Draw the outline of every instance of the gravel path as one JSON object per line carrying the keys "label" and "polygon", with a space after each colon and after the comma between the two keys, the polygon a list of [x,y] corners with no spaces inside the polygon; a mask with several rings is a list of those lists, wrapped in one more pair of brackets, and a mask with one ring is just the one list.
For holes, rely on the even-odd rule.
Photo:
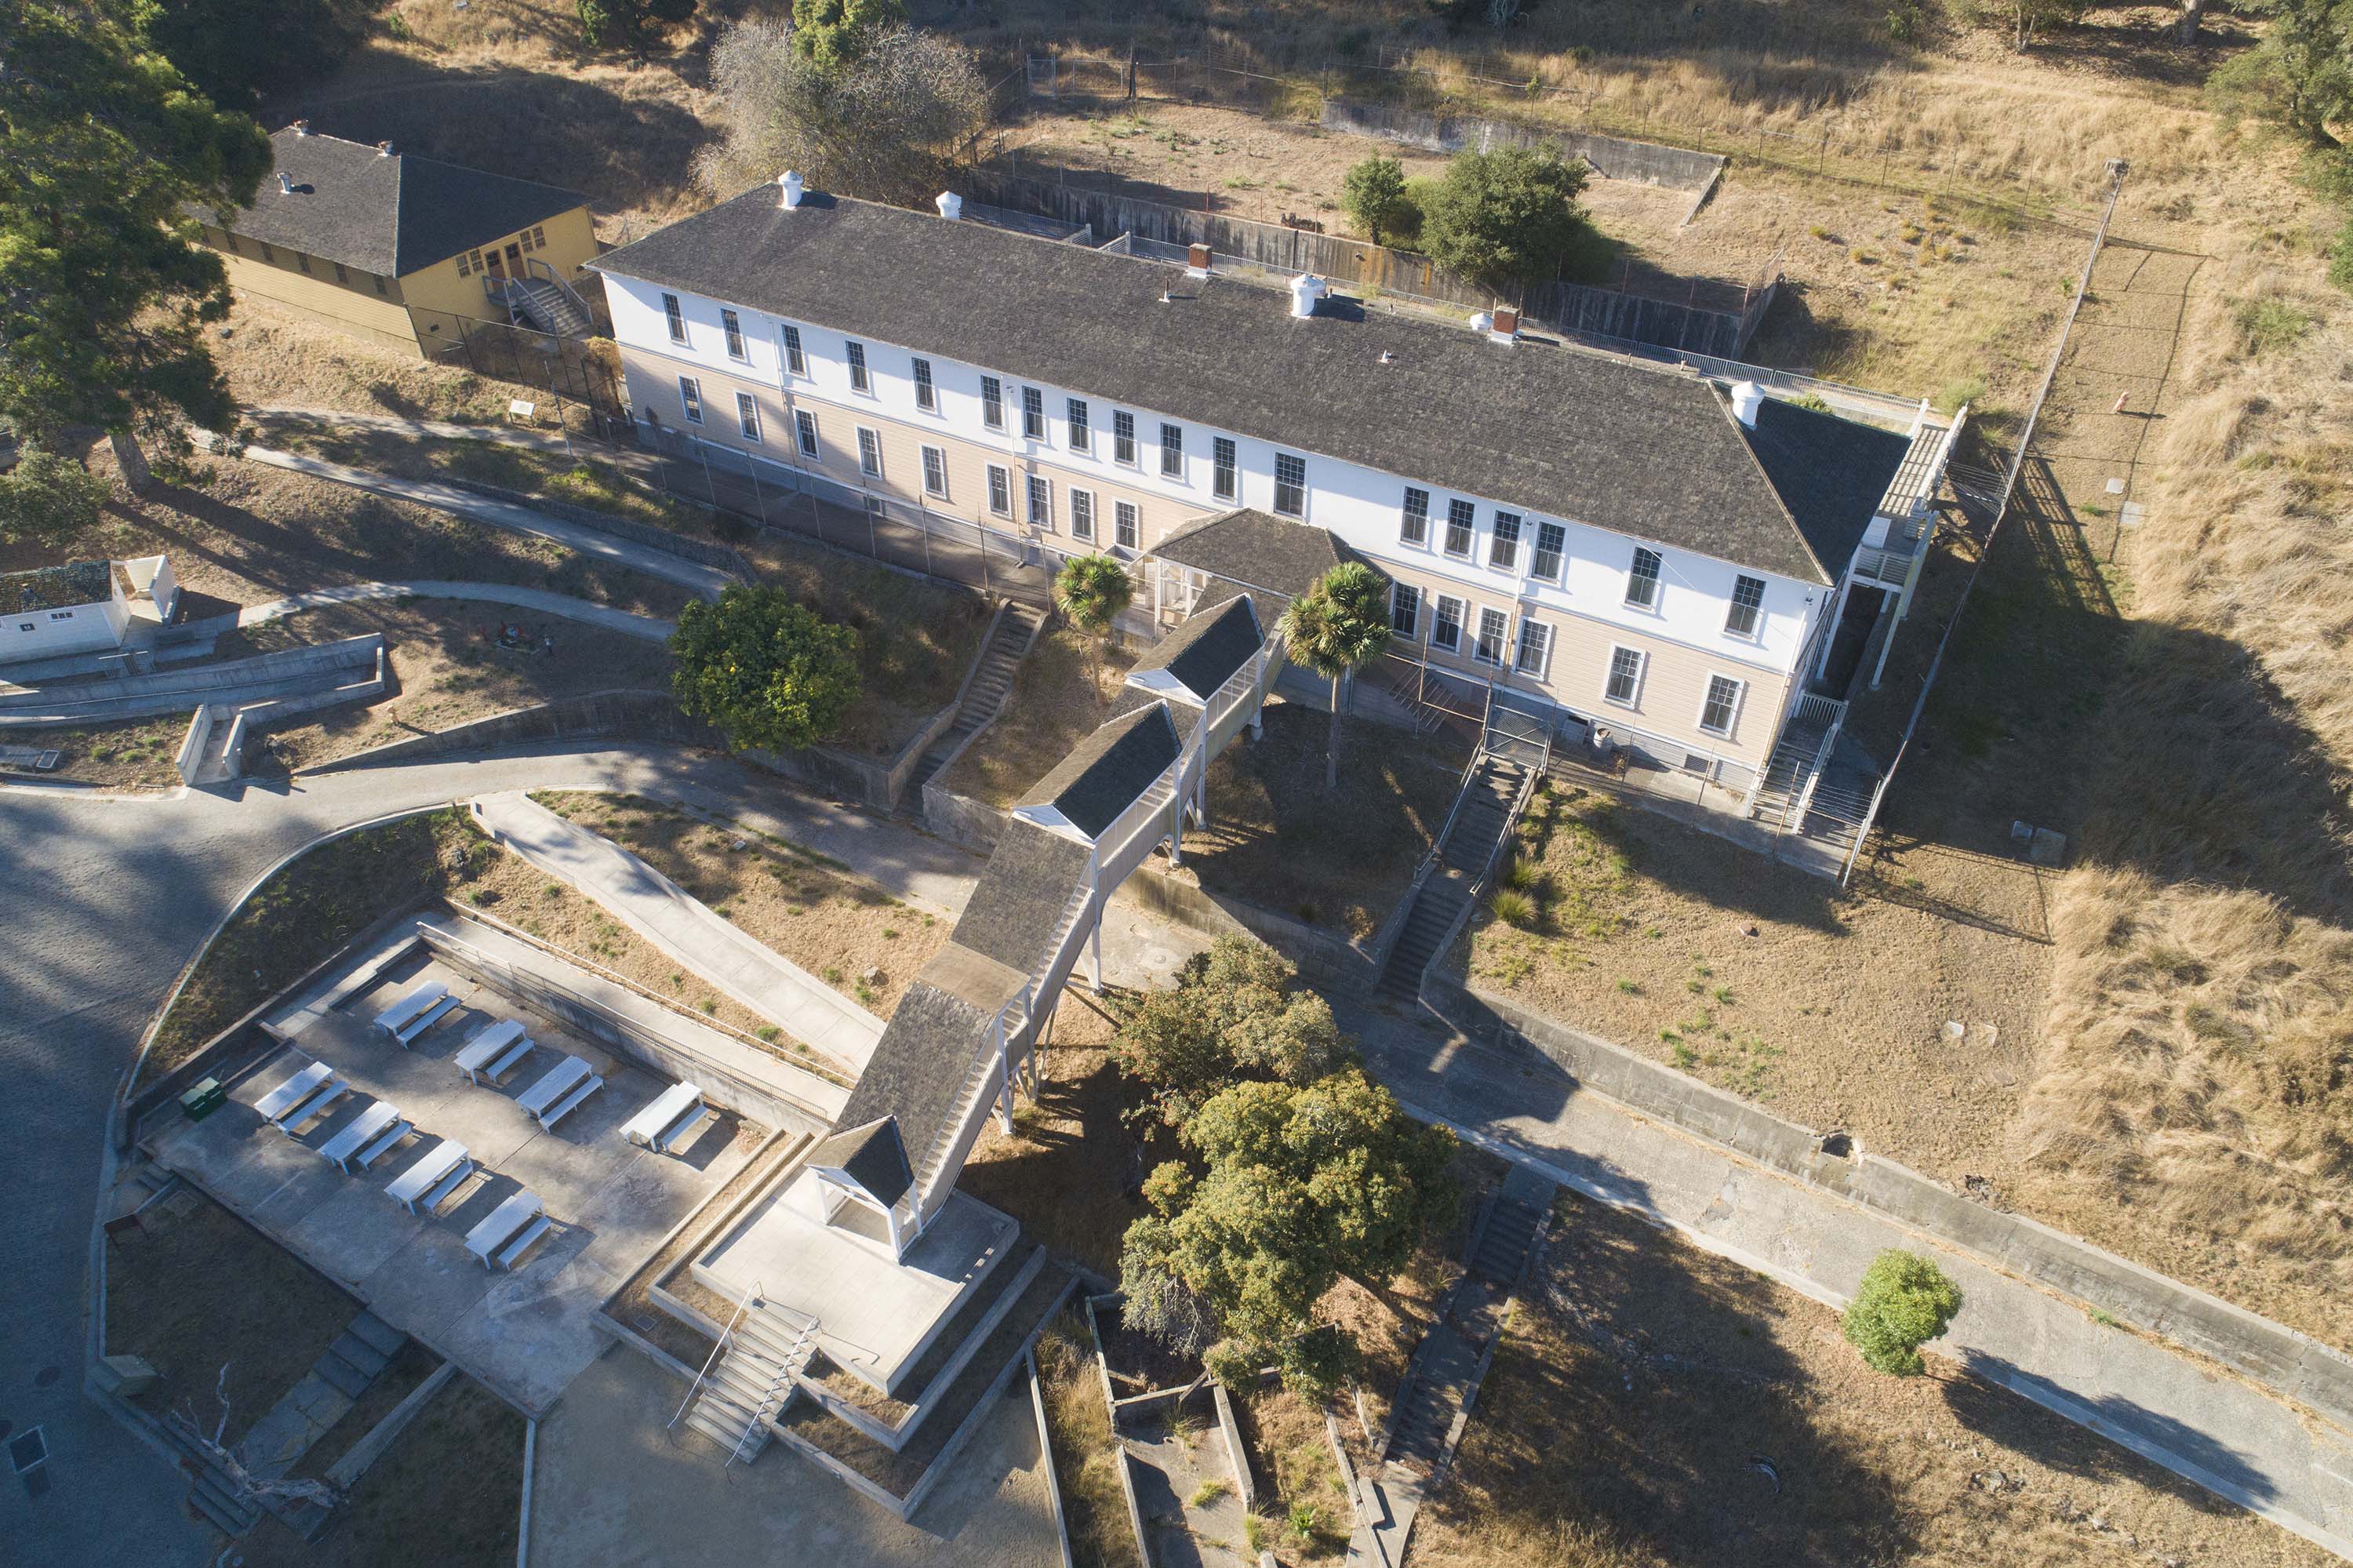
{"label": "gravel path", "polygon": [[513,585],[437,579],[390,583],[369,582],[307,592],[239,609],[237,625],[245,627],[278,620],[308,609],[364,601],[410,597],[496,603],[550,614],[648,641],[666,642],[675,630],[676,622],[627,611],[543,589]]}

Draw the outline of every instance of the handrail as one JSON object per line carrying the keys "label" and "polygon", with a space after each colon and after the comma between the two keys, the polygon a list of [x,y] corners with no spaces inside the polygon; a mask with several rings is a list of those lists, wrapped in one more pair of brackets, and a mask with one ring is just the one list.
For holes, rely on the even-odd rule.
{"label": "handrail", "polygon": [[712,1367],[731,1340],[734,1329],[753,1298],[761,1289],[760,1282],[755,1280],[746,1290],[735,1311],[715,1342],[701,1371],[665,1430],[674,1429],[709,1375]]}
{"label": "handrail", "polygon": [[526,269],[543,275],[561,291],[581,313],[583,316],[593,327],[596,316],[582,295],[547,262],[536,256],[524,258]]}

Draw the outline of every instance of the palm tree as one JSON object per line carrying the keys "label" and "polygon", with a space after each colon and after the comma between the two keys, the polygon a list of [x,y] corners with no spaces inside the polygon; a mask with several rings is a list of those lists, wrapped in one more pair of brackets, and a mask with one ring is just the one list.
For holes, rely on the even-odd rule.
{"label": "palm tree", "polygon": [[1095,673],[1099,676],[1103,660],[1103,643],[1114,620],[1132,602],[1135,586],[1125,569],[1112,556],[1100,553],[1069,559],[1056,577],[1054,589],[1057,604],[1073,628],[1096,639]]}
{"label": "palm tree", "polygon": [[1328,569],[1307,594],[1292,601],[1281,621],[1290,655],[1332,683],[1332,718],[1327,759],[1326,789],[1336,789],[1342,724],[1341,690],[1343,679],[1371,665],[1385,651],[1391,634],[1386,580],[1362,562],[1346,562]]}

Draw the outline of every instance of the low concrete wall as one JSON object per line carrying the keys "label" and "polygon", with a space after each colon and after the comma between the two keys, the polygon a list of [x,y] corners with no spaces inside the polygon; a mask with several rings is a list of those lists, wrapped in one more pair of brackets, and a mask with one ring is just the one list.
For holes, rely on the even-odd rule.
{"label": "low concrete wall", "polygon": [[1223,1383],[1211,1383],[1213,1403],[1239,1498],[1246,1512],[1253,1509],[1256,1496],[1254,1481],[1229,1395]]}
{"label": "low concrete wall", "polygon": [[982,853],[992,853],[1009,821],[1009,813],[944,788],[934,779],[922,787],[922,814],[925,826],[937,836]]}
{"label": "low concrete wall", "polygon": [[1216,935],[1242,932],[1256,936],[1289,958],[1310,980],[1324,986],[1370,987],[1378,978],[1369,954],[1335,936],[1321,932],[1293,918],[1234,899],[1225,898],[1156,872],[1147,866],[1128,876],[1113,897],[1194,929]]}
{"label": "low concrete wall", "polygon": [[725,741],[715,732],[680,713],[670,693],[653,690],[620,689],[576,696],[494,715],[448,729],[376,747],[303,770],[307,773],[328,773],[459,752],[480,750],[574,736],[622,735],[723,748]]}
{"label": "low concrete wall", "polygon": [[192,715],[189,727],[175,758],[175,768],[184,784],[193,784],[213,726],[213,710],[210,705],[197,707]]}
{"label": "low concrete wall", "polygon": [[1951,1192],[1902,1165],[1862,1152],[1851,1159],[1824,1155],[1813,1129],[1773,1117],[1752,1104],[1609,1043],[1434,972],[1424,975],[1420,999],[1462,1033],[1487,1042],[1516,1037],[1543,1053],[1579,1083],[1648,1116],[1726,1146],[1762,1165],[1837,1193],[1984,1257],[1994,1266],[2065,1293],[2216,1360],[2340,1423],[2353,1423],[2353,1356],[2022,1216],[1998,1212]]}

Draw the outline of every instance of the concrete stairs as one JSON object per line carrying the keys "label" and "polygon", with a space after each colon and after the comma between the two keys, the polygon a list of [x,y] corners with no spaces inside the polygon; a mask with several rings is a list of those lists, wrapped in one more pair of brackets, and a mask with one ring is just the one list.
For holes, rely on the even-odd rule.
{"label": "concrete stairs", "polygon": [[537,278],[516,281],[510,284],[510,302],[529,324],[559,337],[584,338],[593,334],[593,323],[579,303],[563,289],[551,281]]}
{"label": "concrete stairs", "polygon": [[816,1344],[814,1322],[797,1326],[768,1303],[755,1299],[741,1313],[718,1358],[702,1382],[683,1417],[686,1425],[721,1446],[728,1465],[755,1459],[770,1440],[769,1421],[793,1394],[796,1376],[806,1365]]}
{"label": "concrete stairs", "polygon": [[953,724],[918,762],[909,779],[908,789],[917,791],[940,771],[978,729],[997,715],[1010,694],[1020,662],[1033,641],[1043,614],[1038,608],[1009,600],[995,629]]}
{"label": "concrete stairs", "polygon": [[1421,972],[1436,956],[1508,829],[1511,810],[1526,771],[1519,764],[1486,756],[1474,769],[1439,849],[1437,862],[1413,896],[1414,901],[1384,966],[1378,990],[1382,995],[1409,1001],[1418,994]]}

